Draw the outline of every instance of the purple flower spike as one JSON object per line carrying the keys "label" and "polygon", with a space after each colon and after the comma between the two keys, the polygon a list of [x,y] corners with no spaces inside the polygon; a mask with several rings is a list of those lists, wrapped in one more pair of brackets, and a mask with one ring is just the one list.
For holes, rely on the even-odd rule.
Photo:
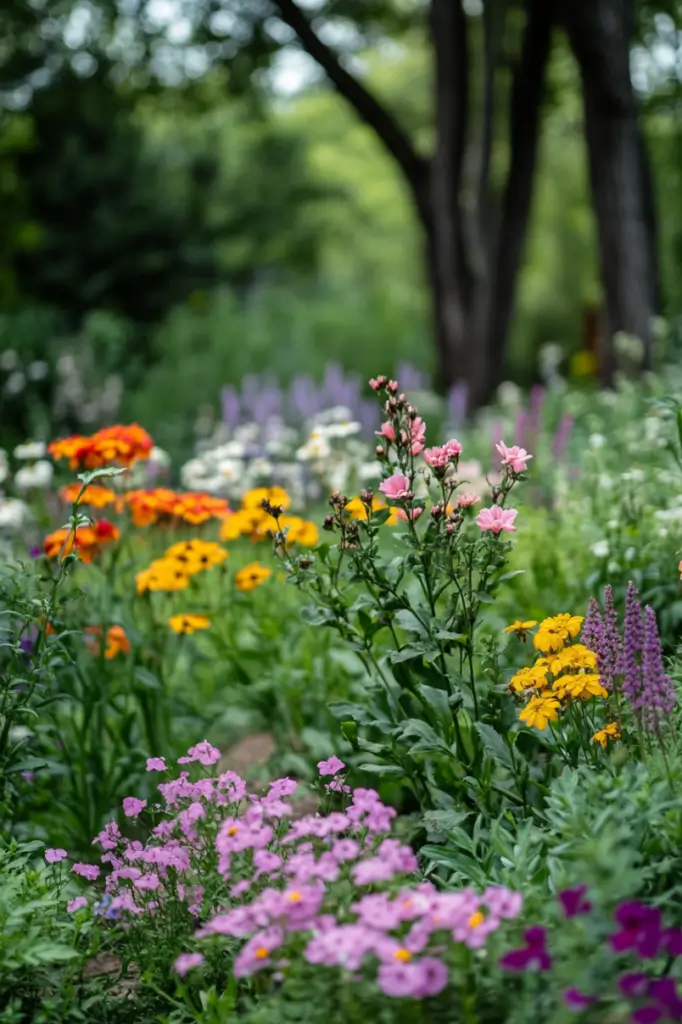
{"label": "purple flower spike", "polygon": [[551,447],[552,455],[555,460],[560,460],[563,456],[570,436],[573,428],[573,416],[569,413],[564,413],[560,421],[553,439]]}
{"label": "purple flower spike", "polygon": [[524,934],[525,946],[511,951],[500,958],[499,965],[502,969],[511,972],[534,971],[548,971],[551,966],[551,958],[546,947],[546,931],[543,927],[537,926],[526,930]]}
{"label": "purple flower spike", "polygon": [[661,713],[670,713],[675,703],[674,683],[664,670],[661,646],[654,610],[648,605],[645,610],[645,622],[644,641],[642,651],[642,690],[634,706],[642,709],[643,722],[650,730],[657,730],[660,725]]}
{"label": "purple flower spike", "polygon": [[565,917],[570,918],[586,914],[592,910],[592,903],[584,898],[588,888],[585,884],[561,891],[557,896],[562,908]]}
{"label": "purple flower spike", "polygon": [[586,995],[576,988],[572,987],[565,990],[563,994],[563,1000],[566,1006],[572,1011],[579,1012],[592,1005],[597,1001],[597,997]]}
{"label": "purple flower spike", "polygon": [[641,605],[638,598],[638,593],[633,582],[629,581],[626,593],[626,608],[624,624],[624,648],[622,658],[622,670],[624,677],[622,688],[624,694],[631,704],[635,705],[641,694],[643,684],[641,664],[641,654],[644,643],[644,630],[642,622]]}

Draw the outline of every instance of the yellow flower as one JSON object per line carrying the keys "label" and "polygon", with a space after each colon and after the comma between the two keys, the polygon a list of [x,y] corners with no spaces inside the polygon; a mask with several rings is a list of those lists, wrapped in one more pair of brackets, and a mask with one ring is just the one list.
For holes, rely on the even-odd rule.
{"label": "yellow flower", "polygon": [[235,574],[235,583],[238,589],[242,591],[249,591],[260,585],[268,579],[271,574],[271,570],[257,562],[253,562],[246,566]]}
{"label": "yellow flower", "polygon": [[179,564],[189,576],[208,569],[225,561],[229,556],[228,552],[219,543],[200,540],[190,540],[173,545],[166,552],[166,558]]}
{"label": "yellow flower", "polygon": [[261,510],[261,504],[265,499],[273,506],[281,505],[284,509],[288,509],[291,505],[291,499],[289,495],[282,487],[276,486],[255,488],[247,492],[242,499],[242,505],[244,510]]}
{"label": "yellow flower", "polygon": [[584,669],[596,669],[596,655],[582,644],[573,644],[554,654],[550,654],[547,658],[543,659],[547,664],[553,675],[558,675],[567,668]]}
{"label": "yellow flower", "polygon": [[528,703],[521,712],[519,717],[523,721],[530,727],[534,727],[540,730],[544,730],[549,722],[558,719],[558,714],[557,710],[560,706],[558,700],[550,696],[540,695],[531,697]]}
{"label": "yellow flower", "polygon": [[518,620],[506,627],[503,632],[508,633],[516,632],[522,634],[537,625],[537,620],[531,620],[523,622]]}
{"label": "yellow flower", "polygon": [[561,632],[551,629],[542,629],[542,623],[540,628],[533,638],[533,642],[536,649],[546,654],[562,650],[564,646],[564,636]]}
{"label": "yellow flower", "polygon": [[279,521],[282,530],[286,530],[287,544],[291,544],[296,543],[306,547],[313,547],[318,543],[319,537],[319,532],[315,523],[296,517],[282,517]]}
{"label": "yellow flower", "polygon": [[533,666],[521,668],[512,678],[509,685],[510,692],[519,693],[523,692],[529,689],[540,688],[546,686],[546,667],[537,664]]}
{"label": "yellow flower", "polygon": [[621,735],[617,722],[610,722],[603,729],[596,732],[592,738],[593,741],[600,744],[604,748],[606,747],[607,743],[610,739],[619,739]]}
{"label": "yellow flower", "polygon": [[174,591],[184,589],[189,585],[189,576],[184,566],[179,562],[172,559],[165,558],[155,560],[148,568],[137,574],[136,581],[138,595],[147,590],[154,591]]}
{"label": "yellow flower", "polygon": [[562,613],[544,620],[540,624],[540,629],[550,629],[560,631],[564,631],[572,638],[576,637],[580,632],[584,618],[583,616],[575,616],[568,613]]}
{"label": "yellow flower", "polygon": [[244,508],[223,519],[219,538],[224,541],[236,539],[241,536],[248,535],[255,539],[259,539],[259,530],[261,539],[266,535],[265,531],[273,527],[274,523],[264,511],[258,508],[252,509]]}
{"label": "yellow flower", "polygon": [[[354,497],[345,506],[344,511],[353,519],[359,519],[368,520],[368,515],[366,506],[359,497]],[[371,511],[376,512],[387,508],[388,506],[375,496],[372,500]],[[386,520],[386,525],[393,526],[398,522],[398,517],[394,508],[390,508],[390,516]]]}
{"label": "yellow flower", "polygon": [[607,697],[607,693],[600,683],[600,676],[596,673],[580,673],[578,674],[564,674],[555,679],[552,684],[552,689],[556,695],[562,698],[567,697],[588,699],[593,696]]}
{"label": "yellow flower", "polygon": [[174,632],[182,634],[191,634],[199,630],[206,629],[211,626],[211,621],[206,615],[192,613],[186,614],[177,614],[170,617],[168,621],[169,625]]}

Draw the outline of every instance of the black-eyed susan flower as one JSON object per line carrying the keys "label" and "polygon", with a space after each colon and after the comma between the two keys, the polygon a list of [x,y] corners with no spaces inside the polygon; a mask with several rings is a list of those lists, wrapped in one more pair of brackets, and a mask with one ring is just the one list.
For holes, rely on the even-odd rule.
{"label": "black-eyed susan flower", "polygon": [[515,633],[525,643],[528,633],[528,631],[537,625],[537,620],[520,621],[518,620],[504,628],[504,632],[508,634],[511,633]]}
{"label": "black-eyed susan flower", "polygon": [[244,510],[260,510],[263,502],[267,501],[273,506],[280,506],[286,510],[291,507],[291,498],[284,488],[275,485],[270,487],[260,487],[252,489],[245,493],[242,498],[242,506]]}
{"label": "black-eyed susan flower", "polygon": [[258,562],[254,562],[244,567],[235,574],[235,584],[237,588],[242,591],[250,591],[265,582],[271,576],[271,570]]}
{"label": "black-eyed susan flower", "polygon": [[175,632],[181,634],[192,634],[197,631],[210,628],[211,624],[210,618],[202,614],[190,613],[184,614],[177,614],[170,617],[168,623],[171,629]]}

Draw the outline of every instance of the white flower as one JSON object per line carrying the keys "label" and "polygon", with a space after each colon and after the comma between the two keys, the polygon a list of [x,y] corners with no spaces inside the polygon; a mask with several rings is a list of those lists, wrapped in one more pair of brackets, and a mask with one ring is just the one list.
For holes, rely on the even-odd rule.
{"label": "white flower", "polygon": [[233,440],[241,442],[245,444],[253,443],[259,439],[261,430],[258,424],[254,423],[249,423],[238,426],[233,433]]}
{"label": "white flower", "polygon": [[300,461],[312,461],[322,459],[327,459],[331,453],[331,448],[326,437],[320,435],[314,436],[311,435],[307,442],[300,448],[296,452],[296,458]]}
{"label": "white flower", "polygon": [[358,475],[361,482],[372,481],[380,478],[381,474],[381,468],[377,462],[363,462],[358,468]]}
{"label": "white flower", "polygon": [[658,510],[654,512],[654,517],[661,522],[682,522],[682,507],[673,508],[662,510]]}
{"label": "white flower", "polygon": [[310,422],[310,427],[313,428],[319,425],[325,425],[353,421],[352,411],[347,407],[339,405],[325,410],[314,416]]}
{"label": "white flower", "polygon": [[602,434],[598,433],[594,433],[589,436],[588,442],[590,446],[595,449],[599,449],[603,448],[606,443],[606,437]]}
{"label": "white flower", "polygon": [[645,476],[644,472],[638,468],[634,468],[634,469],[627,471],[622,474],[622,479],[625,481],[637,482],[641,482],[644,480]]}
{"label": "white flower", "polygon": [[498,401],[503,408],[515,410],[520,406],[522,393],[520,387],[512,381],[504,381],[499,386],[497,390]]}
{"label": "white flower", "polygon": [[26,522],[30,519],[31,515],[29,508],[24,502],[19,499],[11,498],[0,498],[0,530],[4,530],[11,533],[18,532]]}
{"label": "white flower", "polygon": [[225,458],[218,461],[216,468],[216,475],[221,478],[223,482],[228,484],[239,481],[244,473],[243,463],[238,459],[233,459]]}
{"label": "white flower", "polygon": [[338,438],[345,438],[357,434],[361,431],[361,425],[358,421],[347,420],[332,424],[325,428],[326,437],[331,439]]}
{"label": "white flower", "polygon": [[0,353],[0,370],[7,372],[11,372],[18,366],[19,362],[17,353],[12,349],[8,349]]}
{"label": "white flower", "polygon": [[47,377],[49,369],[47,362],[43,360],[38,360],[29,364],[26,371],[29,380],[34,381],[39,381],[44,379]]}
{"label": "white flower", "polygon": [[39,489],[43,490],[49,488],[51,484],[54,470],[52,464],[48,461],[44,460],[40,460],[30,465],[24,466],[15,472],[14,483],[18,491],[23,492],[34,489]]}
{"label": "white flower", "polygon": [[33,441],[27,441],[15,447],[14,452],[15,459],[24,460],[34,460],[41,459],[45,456],[47,448],[45,442]]}
{"label": "white flower", "polygon": [[591,545],[590,550],[593,555],[598,558],[604,558],[608,556],[610,549],[609,542],[605,539],[597,541]]}

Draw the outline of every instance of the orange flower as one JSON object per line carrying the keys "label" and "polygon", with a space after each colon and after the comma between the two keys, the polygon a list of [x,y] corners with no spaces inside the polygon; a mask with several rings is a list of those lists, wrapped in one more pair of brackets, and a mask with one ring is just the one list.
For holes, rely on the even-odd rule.
{"label": "orange flower", "polygon": [[154,524],[164,517],[170,518],[173,513],[173,509],[176,499],[176,493],[170,489],[160,488],[146,490],[140,489],[127,492],[122,498],[122,502],[130,509],[133,522],[135,526],[142,527]]}
{"label": "orange flower", "polygon": [[[93,508],[100,509],[117,502],[117,494],[109,488],[94,484],[90,484],[85,490],[79,500],[79,505],[87,505]],[[80,493],[82,484],[78,483],[72,483],[61,488],[58,496],[64,503],[73,505]]]}
{"label": "orange flower", "polygon": [[153,441],[147,432],[136,423],[127,426],[119,425],[101,429],[91,436],[74,435],[68,438],[55,441],[49,446],[48,450],[55,460],[67,458],[72,469],[95,469],[111,464],[128,467],[138,460],[149,458],[153,445]]}
{"label": "orange flower", "polygon": [[80,560],[88,565],[106,544],[116,542],[120,537],[120,531],[111,523],[106,520],[98,520],[92,524],[79,526],[76,532],[68,528],[63,528],[50,534],[45,538],[44,545],[45,553],[48,558],[57,558],[64,548],[63,558],[75,550]]}
{"label": "orange flower", "polygon": [[186,492],[177,495],[175,504],[173,508],[173,513],[184,521],[192,525],[199,525],[213,518],[225,516],[229,510],[229,504],[225,499],[217,498],[206,493]]}
{"label": "orange flower", "polygon": [[[114,625],[109,628],[106,637],[106,645],[104,653],[105,657],[110,660],[114,658],[121,653],[126,654],[131,651],[131,644],[123,628],[119,625]],[[87,639],[87,645],[93,654],[99,655],[100,651],[100,644],[98,639],[102,632],[101,626],[92,626],[85,629],[85,633],[90,635],[93,639]]]}

